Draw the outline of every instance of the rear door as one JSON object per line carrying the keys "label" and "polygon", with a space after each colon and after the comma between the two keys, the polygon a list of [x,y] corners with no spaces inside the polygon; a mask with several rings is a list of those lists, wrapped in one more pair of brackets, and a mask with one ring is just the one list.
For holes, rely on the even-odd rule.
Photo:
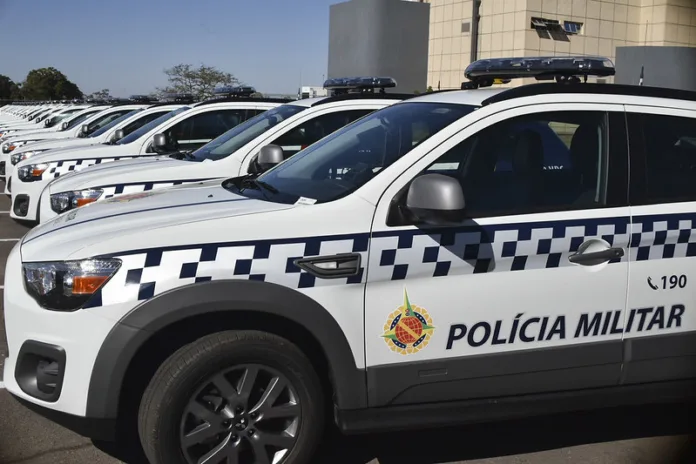
{"label": "rear door", "polygon": [[626,362],[622,382],[629,384],[691,378],[696,376],[696,111],[681,109],[631,105],[626,107],[630,138],[631,168],[631,218],[630,267],[628,310],[625,316],[624,329]]}

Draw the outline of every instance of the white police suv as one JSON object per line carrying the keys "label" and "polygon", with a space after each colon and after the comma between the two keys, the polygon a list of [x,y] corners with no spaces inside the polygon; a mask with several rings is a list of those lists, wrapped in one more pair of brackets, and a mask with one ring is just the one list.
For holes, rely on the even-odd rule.
{"label": "white police suv", "polygon": [[[52,139],[34,143],[29,146],[21,147],[6,155],[0,154],[0,179],[3,175],[10,177],[16,164],[41,153],[52,150],[55,155],[55,150],[69,151],[74,148],[95,145],[113,145],[119,140],[137,129],[159,117],[185,106],[181,104],[173,104],[167,102],[163,103],[155,103],[142,108],[134,109],[88,134],[83,130],[78,138],[70,138]],[[4,193],[10,194],[9,182]],[[9,161],[3,173],[3,164]],[[91,130],[88,125],[87,133]]]}
{"label": "white police suv", "polygon": [[696,151],[696,93],[657,88],[576,82],[578,76],[613,74],[613,64],[598,57],[483,60],[469,66],[470,87],[484,87],[492,78],[537,77],[561,81],[511,88],[436,92],[391,105],[341,129],[261,175],[210,181],[114,198],[71,211],[30,231],[11,252],[6,267],[4,307],[9,353],[4,365],[5,388],[29,407],[84,434],[105,440],[133,431],[152,464],[225,462],[309,464],[327,420],[333,419],[344,432],[412,428],[611,405],[691,399],[696,391],[696,304],[692,287],[696,254],[696,186],[693,167]]}
{"label": "white police suv", "polygon": [[[91,203],[125,194],[147,191],[222,177],[236,177],[250,173],[258,174],[268,167],[293,155],[340,128],[372,112],[414,96],[394,93],[386,93],[386,89],[396,87],[396,81],[390,78],[370,78],[334,78],[325,82],[324,87],[335,94],[330,97],[321,97],[295,101],[275,108],[239,125],[182,159],[162,159],[132,160],[90,168],[55,180],[44,189],[40,201],[40,222],[45,222],[66,211]],[[270,155],[270,163],[260,156],[265,152],[265,156]]]}
{"label": "white police suv", "polygon": [[2,146],[2,153],[10,153],[18,148],[46,140],[53,140],[85,136],[129,112],[137,109],[141,109],[149,105],[130,102],[92,107],[77,113],[57,126],[37,131],[21,132],[6,138]]}
{"label": "white police suv", "polygon": [[[256,92],[251,88],[240,88],[240,92],[232,96],[232,88],[223,96],[181,108],[160,117],[141,127],[112,145],[88,146],[54,152],[45,152],[17,164],[11,178],[10,184],[12,207],[9,215],[14,219],[33,222],[38,220],[39,200],[42,192],[48,183],[66,173],[81,170],[88,166],[126,159],[157,156],[167,153],[191,151],[198,148],[244,121],[288,101],[283,99],[250,98],[250,94]],[[155,146],[155,139],[160,142]]]}

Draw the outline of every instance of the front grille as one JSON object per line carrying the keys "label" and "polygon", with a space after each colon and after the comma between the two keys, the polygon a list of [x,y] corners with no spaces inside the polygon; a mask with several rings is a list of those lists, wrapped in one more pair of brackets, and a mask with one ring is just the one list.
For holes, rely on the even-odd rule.
{"label": "front grille", "polygon": [[4,176],[5,174],[5,167],[6,163],[7,162],[4,161],[0,162],[0,175]]}

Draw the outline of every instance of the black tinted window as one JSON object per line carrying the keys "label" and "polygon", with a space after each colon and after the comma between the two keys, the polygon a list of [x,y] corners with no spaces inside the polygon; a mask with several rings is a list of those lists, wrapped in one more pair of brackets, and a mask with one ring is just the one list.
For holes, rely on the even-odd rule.
{"label": "black tinted window", "polygon": [[168,132],[171,134],[172,139],[180,143],[205,143],[215,138],[244,121],[246,118],[246,110],[242,109],[227,109],[207,112],[193,116],[172,127]]}
{"label": "black tinted window", "polygon": [[650,203],[656,203],[686,201],[696,201],[696,119],[682,117],[644,114],[637,117],[642,122],[641,132],[644,138],[646,179],[646,200]]}
{"label": "black tinted window", "polygon": [[537,114],[510,119],[486,128],[450,150],[428,168],[425,172],[445,174],[458,179],[462,185],[469,214],[474,217],[529,213],[533,212],[600,207],[604,205],[606,186],[601,180],[606,177],[606,114],[599,112],[556,112]]}
{"label": "black tinted window", "polygon": [[170,112],[170,110],[164,110],[159,112],[153,112],[145,115],[139,118],[123,127],[124,135],[128,135],[139,128],[160,117]]}
{"label": "black tinted window", "polygon": [[301,150],[354,121],[370,113],[375,110],[362,109],[360,110],[340,111],[319,116],[303,123],[282,135],[272,142],[272,144],[281,146],[285,152],[286,158],[295,154]]}

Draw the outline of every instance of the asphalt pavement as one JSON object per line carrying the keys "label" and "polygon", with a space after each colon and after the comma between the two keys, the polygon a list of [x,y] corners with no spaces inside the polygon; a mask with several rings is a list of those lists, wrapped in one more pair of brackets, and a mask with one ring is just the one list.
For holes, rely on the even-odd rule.
{"label": "asphalt pavement", "polygon": [[[543,417],[514,421],[414,432],[342,437],[333,432],[329,432],[315,461],[319,464],[594,464],[691,464],[696,463],[696,438],[688,433],[696,429],[696,413],[681,406],[642,406]],[[111,456],[119,453],[104,444],[96,444],[40,417],[17,403],[2,387],[2,364],[7,351],[2,302],[5,263],[9,250],[29,229],[12,221],[7,214],[11,205],[5,195],[0,193],[0,464],[117,464],[125,462]],[[5,188],[0,180],[0,192]],[[126,464],[137,464],[133,459]]]}

